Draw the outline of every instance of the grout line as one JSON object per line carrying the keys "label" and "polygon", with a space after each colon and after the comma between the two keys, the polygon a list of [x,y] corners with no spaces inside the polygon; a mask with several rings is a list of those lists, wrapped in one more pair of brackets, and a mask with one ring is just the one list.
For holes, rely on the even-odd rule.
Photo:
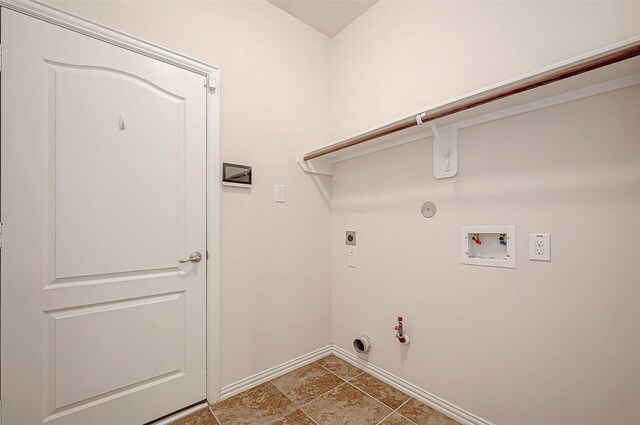
{"label": "grout line", "polygon": [[[496,425],[469,412],[456,405],[433,394],[379,367],[365,359],[358,357],[339,347],[334,344],[333,349],[333,355],[359,368],[361,363],[365,372],[395,388],[420,404],[428,407],[434,410],[439,414],[452,421],[456,425],[468,424],[485,425]],[[401,415],[410,422],[415,423],[402,414]],[[462,421],[459,421],[452,416],[458,417]]]}
{"label": "grout line", "polygon": [[335,376],[342,380],[344,382],[348,382],[348,380],[343,378],[327,368],[323,367],[323,366],[318,364],[321,368]]}
{"label": "grout line", "polygon": [[319,425],[314,419],[309,416],[306,412],[301,409],[299,409],[301,412],[313,422],[313,424]]}
{"label": "grout line", "polygon": [[369,394],[368,393],[352,384],[348,384],[350,385],[357,390],[361,392],[372,399],[380,404],[386,408],[391,410],[391,414],[395,412],[395,410],[383,403],[375,397]]}
{"label": "grout line", "polygon": [[403,418],[409,422],[414,425],[418,425],[417,424],[405,416],[401,414],[400,414],[402,418]]}
{"label": "grout line", "polygon": [[[269,383],[281,394],[291,403],[294,408],[292,409],[294,410],[289,411],[282,416],[278,418],[271,422],[272,423],[276,422],[282,419],[299,409],[296,403],[292,400],[279,388],[271,381],[278,378],[275,378],[265,383]],[[290,373],[300,368],[296,369],[288,373]],[[303,367],[305,366],[300,366]]]}
{"label": "grout line", "polygon": [[306,406],[312,402],[322,397],[330,392],[335,390],[340,387],[348,383],[345,381],[342,382],[342,383],[331,389],[323,393],[311,400],[299,406],[301,410],[302,408],[302,407]]}
{"label": "grout line", "polygon": [[214,417],[216,421],[219,425],[222,425],[221,421],[219,420],[213,411],[213,410],[211,406],[213,406],[209,403],[208,402],[208,407],[210,412],[211,412]]}
{"label": "grout line", "polygon": [[[349,380],[350,385],[359,390],[368,396],[379,402],[389,409],[392,409],[392,412],[395,412],[410,400],[411,400],[411,396],[397,389],[390,386],[392,388],[395,390],[408,397],[408,399],[401,403],[401,404],[398,408],[394,409],[393,409],[385,404],[376,397],[368,393],[364,390],[350,383],[350,381]],[[375,379],[379,381],[388,386],[389,385],[372,376]]]}
{"label": "grout line", "polygon": [[416,423],[405,416],[401,414],[399,410],[406,404],[410,402],[410,401],[414,399],[411,396],[410,398],[400,405],[395,411],[397,413],[412,424],[417,425]]}
{"label": "grout line", "polygon": [[[343,381],[343,383],[321,394],[307,402],[299,406],[298,409],[300,410],[316,424],[317,424],[303,409],[303,407],[316,400],[328,393],[346,384],[347,384],[371,398],[389,410],[392,408],[383,403],[375,397],[363,390],[350,383],[358,377],[362,375],[365,371],[352,365],[361,372],[357,375],[348,379],[343,378],[327,368],[315,361],[314,363]],[[383,421],[394,413],[411,399],[410,395],[400,391],[403,394],[409,397],[409,398],[402,403],[397,409],[393,409],[389,414],[382,419]],[[295,403],[285,395],[285,397],[295,405]],[[293,412],[290,412],[283,416],[284,417]],[[283,418],[279,418],[275,421],[282,419]],[[273,386],[279,390],[276,386]],[[408,420],[412,423],[414,422]]]}
{"label": "grout line", "polygon": [[[310,400],[306,403],[299,405],[290,398],[272,382],[273,380],[267,382],[272,384],[275,389],[279,392],[290,402],[291,402],[294,407],[294,409],[282,416],[278,418],[274,421],[272,423],[284,418],[297,410],[299,410],[306,416],[315,424],[318,424],[310,417],[302,409],[302,407],[321,397],[336,388],[346,383],[344,380],[341,384],[325,392]],[[293,371],[300,369],[301,368],[295,369]],[[317,365],[321,367],[321,365]]]}
{"label": "grout line", "polygon": [[410,396],[409,399],[405,400],[402,404],[395,409],[388,415],[380,421],[377,425],[381,424],[387,419],[391,416],[396,413],[409,422],[414,425],[418,425],[417,424],[404,416],[399,411],[402,407],[410,401],[413,399]]}
{"label": "grout line", "polygon": [[352,365],[349,362],[348,364],[353,367],[360,371],[357,375],[351,378],[346,379],[338,375],[326,367],[320,364],[317,361],[313,363],[315,363],[322,368],[336,376],[346,382],[349,382],[355,379],[365,372],[365,371],[357,367]]}
{"label": "grout line", "polygon": [[340,387],[347,384],[347,383],[345,380],[344,382],[333,388],[321,394],[317,397],[299,406],[299,407],[302,411],[303,407],[304,407],[316,400],[322,397],[330,392],[335,390]]}
{"label": "grout line", "polygon": [[377,421],[377,425],[380,425],[381,424],[387,419],[395,413],[397,412],[393,411],[391,412],[381,420],[378,423]]}
{"label": "grout line", "polygon": [[[307,405],[328,393],[343,385],[344,385],[348,382],[344,381],[342,383],[335,387],[323,393],[303,404],[299,405],[294,402],[289,398],[285,395],[285,396],[296,408],[283,416],[279,418],[274,421],[275,422],[283,418],[296,410],[300,410],[307,416],[308,416],[304,410],[303,411],[303,407]],[[309,417],[313,422],[317,424],[313,418]],[[278,391],[283,392],[279,390],[278,388]]]}
{"label": "grout line", "polygon": [[[376,424],[379,425],[395,413],[399,414],[413,425],[417,424],[399,413],[399,409],[412,400],[412,397],[401,391],[397,390],[408,397],[397,409],[392,409],[377,398],[351,383],[354,380],[366,372],[358,367],[351,365],[360,371],[360,373],[353,377],[346,379],[342,377],[315,361],[313,363],[314,363],[326,371],[339,378],[343,382],[338,385],[322,393],[305,403],[299,405],[290,398],[272,382],[275,378],[264,383],[269,383],[293,405],[294,409],[288,412],[271,422],[272,423],[277,422],[297,410],[299,410],[315,424],[319,424],[303,410],[304,407],[327,394],[345,385],[349,385],[372,399],[386,408],[392,411]],[[220,425],[224,425],[217,417],[213,411],[211,403],[207,405],[216,420]],[[289,373],[299,369],[304,366],[301,367],[290,372]],[[243,393],[247,391],[246,389]]]}
{"label": "grout line", "polygon": [[347,382],[350,382],[361,376],[361,375],[365,373],[366,372],[361,370],[361,373],[360,373],[352,378],[348,379]]}

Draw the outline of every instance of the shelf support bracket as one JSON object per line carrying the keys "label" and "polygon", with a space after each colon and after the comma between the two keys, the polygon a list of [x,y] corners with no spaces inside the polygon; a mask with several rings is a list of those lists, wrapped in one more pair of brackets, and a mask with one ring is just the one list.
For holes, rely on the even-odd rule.
{"label": "shelf support bracket", "polygon": [[304,154],[298,154],[297,159],[297,163],[305,173],[310,174],[329,175],[330,177],[333,173],[332,164],[328,158],[318,158],[311,160],[307,161],[303,160]]}
{"label": "shelf support bracket", "polygon": [[434,177],[440,179],[454,177],[457,173],[457,129],[448,125],[437,128],[434,123],[430,123],[433,134],[433,169]]}
{"label": "shelf support bracket", "polygon": [[[440,179],[454,177],[457,173],[457,128],[450,125],[445,125],[438,128],[434,122],[429,122],[432,134],[433,142],[433,171],[434,177]],[[423,125],[422,118],[425,113],[416,115],[416,121],[419,125]]]}

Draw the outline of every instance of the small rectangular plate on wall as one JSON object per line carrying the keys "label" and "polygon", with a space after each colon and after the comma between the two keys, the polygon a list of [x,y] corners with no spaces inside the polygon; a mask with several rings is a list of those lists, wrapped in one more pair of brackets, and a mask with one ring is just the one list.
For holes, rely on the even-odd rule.
{"label": "small rectangular plate on wall", "polygon": [[251,187],[252,183],[252,167],[250,166],[228,163],[223,163],[222,170],[223,173],[222,184],[226,186],[247,187]]}
{"label": "small rectangular plate on wall", "polygon": [[462,264],[509,268],[516,268],[516,247],[515,226],[463,226],[461,229],[461,256]]}

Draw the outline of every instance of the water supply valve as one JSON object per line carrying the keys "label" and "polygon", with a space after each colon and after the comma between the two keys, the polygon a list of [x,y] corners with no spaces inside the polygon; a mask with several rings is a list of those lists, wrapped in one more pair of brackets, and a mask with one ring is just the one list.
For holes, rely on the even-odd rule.
{"label": "water supply valve", "polygon": [[396,331],[396,337],[395,335],[396,340],[402,344],[409,344],[409,336],[404,332],[403,317],[399,315],[398,319],[398,323],[394,328]]}

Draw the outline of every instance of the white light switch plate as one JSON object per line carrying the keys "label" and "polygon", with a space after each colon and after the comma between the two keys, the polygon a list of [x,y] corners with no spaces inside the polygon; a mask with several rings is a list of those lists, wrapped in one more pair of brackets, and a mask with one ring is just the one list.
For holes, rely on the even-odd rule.
{"label": "white light switch plate", "polygon": [[285,186],[283,185],[275,185],[275,202],[278,203],[285,203]]}
{"label": "white light switch plate", "polygon": [[529,259],[539,261],[550,261],[550,234],[529,234]]}
{"label": "white light switch plate", "polygon": [[356,268],[356,251],[350,250],[348,253],[348,266],[352,268]]}

